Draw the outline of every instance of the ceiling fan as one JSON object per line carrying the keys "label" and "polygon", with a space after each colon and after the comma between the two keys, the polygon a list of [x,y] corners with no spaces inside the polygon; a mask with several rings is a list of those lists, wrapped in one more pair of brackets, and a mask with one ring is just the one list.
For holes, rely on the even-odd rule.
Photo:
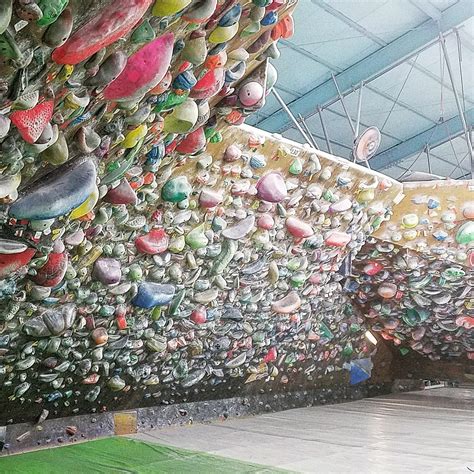
{"label": "ceiling fan", "polygon": [[381,142],[381,134],[378,128],[374,126],[368,128],[358,136],[355,137],[352,153],[354,161],[362,162],[366,162],[372,158],[377,152]]}

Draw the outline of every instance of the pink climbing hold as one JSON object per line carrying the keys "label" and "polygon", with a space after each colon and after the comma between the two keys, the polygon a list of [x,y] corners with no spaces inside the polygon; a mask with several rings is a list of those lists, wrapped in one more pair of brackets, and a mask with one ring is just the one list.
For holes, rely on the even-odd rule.
{"label": "pink climbing hold", "polygon": [[204,208],[211,209],[215,207],[223,201],[223,196],[221,192],[208,188],[204,188],[201,192],[199,198],[199,205]]}
{"label": "pink climbing hold", "polygon": [[291,216],[286,219],[286,226],[290,234],[297,238],[306,238],[311,237],[314,233],[314,231],[310,225],[299,219],[293,216]]}
{"label": "pink climbing hold", "polygon": [[147,44],[131,56],[130,56],[124,69],[119,76],[104,89],[103,93],[106,100],[118,100],[141,96],[157,85],[165,76],[171,63],[174,41],[174,37],[173,33],[167,33]]}
{"label": "pink climbing hold", "polygon": [[164,252],[168,249],[169,241],[169,237],[167,233],[162,229],[153,229],[148,233],[139,237],[135,241],[135,245],[139,252],[151,255],[159,254]]}
{"label": "pink climbing hold", "polygon": [[224,154],[224,161],[227,162],[232,162],[236,161],[241,158],[242,152],[240,148],[236,145],[233,144],[228,146]]}
{"label": "pink climbing hold", "polygon": [[52,58],[57,64],[67,64],[74,65],[79,63],[128,34],[131,30],[141,19],[151,4],[153,0],[116,0],[109,3],[99,14],[77,31],[61,46],[53,51]]}
{"label": "pink climbing hold", "polygon": [[136,204],[137,200],[136,194],[134,190],[126,179],[123,179],[117,187],[110,189],[104,197],[103,200],[108,203],[115,205],[125,204]]}
{"label": "pink climbing hold", "polygon": [[262,98],[264,94],[264,90],[262,86],[257,81],[253,81],[246,84],[240,88],[239,93],[239,99],[241,103],[244,107],[250,107],[256,105]]}
{"label": "pink climbing hold", "polygon": [[325,240],[326,245],[336,247],[345,247],[351,240],[351,235],[347,234],[348,233],[334,231],[328,234]]}
{"label": "pink climbing hold", "polygon": [[287,188],[284,179],[280,173],[274,171],[267,174],[260,178],[256,185],[257,191],[257,196],[262,200],[275,203],[283,201],[287,195]]}
{"label": "pink climbing hold", "polygon": [[391,283],[382,283],[377,290],[377,293],[383,298],[388,299],[393,298],[396,294],[398,289],[396,285]]}
{"label": "pink climbing hold", "polygon": [[273,228],[275,223],[273,217],[269,214],[263,214],[258,218],[257,222],[257,226],[262,229],[267,230],[269,230]]}
{"label": "pink climbing hold", "polygon": [[295,311],[300,307],[302,303],[299,295],[295,291],[291,291],[288,295],[277,301],[272,304],[272,311],[281,314],[289,314]]}

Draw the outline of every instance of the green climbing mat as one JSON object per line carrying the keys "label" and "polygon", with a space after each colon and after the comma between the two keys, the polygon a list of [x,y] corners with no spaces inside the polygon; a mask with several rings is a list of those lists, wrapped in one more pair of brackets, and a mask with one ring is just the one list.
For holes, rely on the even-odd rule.
{"label": "green climbing mat", "polygon": [[191,473],[195,474],[242,473],[260,473],[289,472],[217,456],[146,442],[138,441],[126,438],[114,437],[84,443],[8,456],[0,457],[0,472],[11,474],[56,474],[72,473],[76,474],[111,473]]}

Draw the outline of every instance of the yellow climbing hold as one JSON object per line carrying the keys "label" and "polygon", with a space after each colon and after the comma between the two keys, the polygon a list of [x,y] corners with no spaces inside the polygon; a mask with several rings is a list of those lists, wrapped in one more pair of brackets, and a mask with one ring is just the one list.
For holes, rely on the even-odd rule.
{"label": "yellow climbing hold", "polygon": [[357,202],[363,204],[361,203],[366,203],[372,201],[375,197],[375,190],[373,189],[362,189],[357,195]]}
{"label": "yellow climbing hold", "polygon": [[71,76],[74,70],[74,66],[73,65],[69,65],[65,64],[61,69],[58,75],[57,74],[57,79],[61,82],[66,82]]}
{"label": "yellow climbing hold", "polygon": [[417,226],[419,222],[419,219],[417,215],[413,213],[409,214],[407,214],[403,216],[402,221],[402,226],[407,229],[411,229]]}
{"label": "yellow climbing hold", "polygon": [[172,15],[177,13],[182,10],[190,4],[192,0],[156,0],[152,10],[152,15],[160,17]]}
{"label": "yellow climbing hold", "polygon": [[122,144],[123,148],[131,148],[135,147],[140,140],[145,137],[148,131],[147,125],[143,124],[128,132]]}
{"label": "yellow climbing hold", "polygon": [[70,215],[70,219],[77,219],[87,214],[93,209],[97,202],[99,198],[99,191],[97,187],[95,189],[82,204],[73,210]]}
{"label": "yellow climbing hold", "polygon": [[214,29],[210,35],[208,40],[210,43],[219,44],[226,42],[233,38],[238,31],[239,27],[239,23],[237,22],[232,25],[223,27],[219,26]]}

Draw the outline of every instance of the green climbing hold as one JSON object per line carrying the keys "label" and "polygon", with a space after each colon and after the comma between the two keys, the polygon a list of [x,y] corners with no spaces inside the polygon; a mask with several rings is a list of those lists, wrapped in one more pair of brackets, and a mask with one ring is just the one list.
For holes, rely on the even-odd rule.
{"label": "green climbing hold", "polygon": [[0,34],[4,32],[7,28],[10,22],[12,15],[12,0],[5,0],[0,3]]}
{"label": "green climbing hold", "polygon": [[215,260],[213,266],[211,270],[211,275],[217,275],[223,272],[233,258],[238,249],[238,241],[230,239],[225,239],[222,245],[221,251]]}
{"label": "green climbing hold", "polygon": [[353,347],[351,343],[349,341],[344,348],[342,352],[342,355],[346,357],[348,357],[352,355],[353,353]]}
{"label": "green climbing hold", "polygon": [[448,268],[442,272],[442,277],[443,277],[448,280],[455,280],[461,278],[465,276],[465,271],[460,268],[452,267]]}
{"label": "green climbing hold", "polygon": [[8,29],[0,36],[0,56],[11,59],[16,60],[22,58],[22,54],[12,35]]}
{"label": "green climbing hold", "polygon": [[40,26],[48,26],[55,22],[69,3],[69,0],[39,0],[38,5],[43,13],[43,17],[36,22]]}
{"label": "green climbing hold", "polygon": [[186,290],[184,289],[177,293],[171,302],[168,310],[170,316],[174,316],[174,315],[178,314],[180,305],[183,301],[186,294]]}
{"label": "green climbing hold", "polygon": [[410,326],[414,326],[423,322],[430,316],[427,310],[423,309],[408,308],[405,313],[402,317],[406,324]]}
{"label": "green climbing hold", "polygon": [[154,113],[159,113],[163,111],[168,111],[181,104],[185,102],[189,94],[189,90],[184,93],[179,93],[171,92],[163,94],[159,96],[154,109]]}
{"label": "green climbing hold", "polygon": [[204,232],[205,228],[205,224],[201,224],[192,230],[188,233],[185,239],[187,244],[194,250],[206,247],[209,241]]}
{"label": "green climbing hold", "polygon": [[154,308],[151,314],[151,317],[153,321],[156,321],[160,319],[162,314],[162,308],[158,306]]}
{"label": "green climbing hold", "polygon": [[260,7],[264,7],[268,6],[271,2],[271,0],[252,0],[252,2],[255,6]]}
{"label": "green climbing hold", "polygon": [[290,283],[293,288],[299,288],[303,286],[305,284],[307,277],[304,272],[298,272],[293,275],[292,275],[290,279]]}
{"label": "green climbing hold", "polygon": [[156,35],[148,19],[145,19],[135,30],[131,36],[131,42],[135,44],[141,44],[149,42],[155,39]]}
{"label": "green climbing hold", "polygon": [[289,168],[289,173],[293,175],[298,175],[302,173],[303,168],[301,160],[298,158],[296,158],[291,164]]}
{"label": "green climbing hold", "polygon": [[463,245],[468,245],[474,242],[474,221],[468,221],[461,225],[458,230],[456,234],[456,243]]}
{"label": "green climbing hold", "polygon": [[292,258],[291,261],[290,259],[286,265],[287,269],[291,271],[295,271],[299,269],[301,265],[300,260],[297,258]]}
{"label": "green climbing hold", "polygon": [[319,325],[319,333],[320,337],[325,339],[330,340],[334,338],[334,335],[329,328],[324,322],[320,322]]}
{"label": "green climbing hold", "polygon": [[210,136],[209,141],[211,143],[220,143],[223,139],[222,135],[220,132],[216,131],[213,135]]}
{"label": "green climbing hold", "polygon": [[163,187],[161,192],[161,196],[164,201],[175,203],[185,200],[188,198],[192,190],[191,186],[188,181],[186,177],[182,176],[171,179],[165,183]]}

